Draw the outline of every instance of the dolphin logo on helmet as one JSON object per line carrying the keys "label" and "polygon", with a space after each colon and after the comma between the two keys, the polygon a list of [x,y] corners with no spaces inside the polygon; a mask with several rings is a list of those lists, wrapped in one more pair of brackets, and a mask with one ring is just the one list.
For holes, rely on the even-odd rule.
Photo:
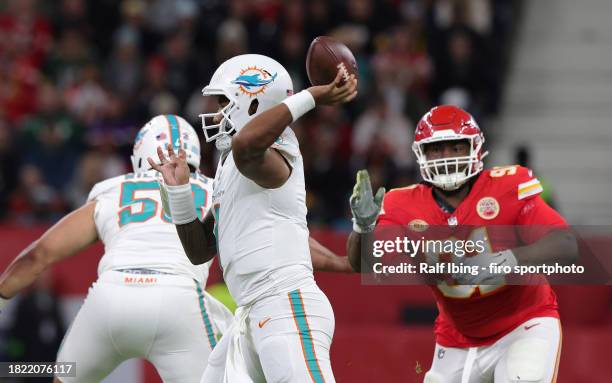
{"label": "dolphin logo on helmet", "polygon": [[[237,84],[241,86],[241,90],[247,93],[254,95],[264,91],[266,86],[274,81],[277,77],[277,73],[271,76],[264,70],[255,67],[251,68],[248,68],[245,73],[250,70],[256,70],[262,72],[264,77],[270,77],[266,79],[261,79],[262,73],[249,74],[242,74],[237,77],[232,83]],[[259,88],[254,91],[252,89],[254,88]]]}

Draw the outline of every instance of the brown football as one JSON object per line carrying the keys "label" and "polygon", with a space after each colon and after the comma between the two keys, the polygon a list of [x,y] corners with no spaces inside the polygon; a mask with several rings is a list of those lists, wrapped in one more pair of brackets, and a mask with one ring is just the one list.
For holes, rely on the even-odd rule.
{"label": "brown football", "polygon": [[353,73],[357,78],[358,74],[357,64],[353,54],[347,46],[340,42],[330,37],[324,36],[319,36],[314,39],[311,44],[307,53],[306,64],[307,74],[312,85],[323,85],[328,84],[333,81],[339,69],[343,70],[343,78],[342,85]]}

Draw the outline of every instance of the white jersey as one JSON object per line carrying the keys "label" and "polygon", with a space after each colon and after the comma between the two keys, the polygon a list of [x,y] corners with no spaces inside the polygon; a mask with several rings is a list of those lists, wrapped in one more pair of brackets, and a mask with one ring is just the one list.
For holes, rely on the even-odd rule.
{"label": "white jersey", "polygon": [[231,152],[223,154],[218,165],[213,186],[213,211],[215,218],[215,235],[217,239],[218,250],[225,281],[231,294],[239,306],[246,305],[261,297],[294,288],[298,284],[313,279],[308,239],[309,235],[306,220],[305,188],[303,162],[299,149],[297,138],[291,129],[287,128],[272,147],[280,151],[292,168],[292,173],[284,185],[276,189],[265,189],[240,173],[236,166]]}
{"label": "white jersey", "polygon": [[[98,276],[106,271],[130,268],[146,268],[183,276],[205,283],[208,276],[209,262],[202,265],[193,265],[186,255],[178,237],[175,226],[171,223],[171,219],[163,211],[156,171],[139,173],[131,173],[106,180],[95,185],[89,195],[88,200],[96,200],[94,219],[99,238],[105,244],[105,252],[98,266]],[[211,180],[200,174],[192,174],[190,181],[198,216],[201,220],[209,206],[212,193]]]}

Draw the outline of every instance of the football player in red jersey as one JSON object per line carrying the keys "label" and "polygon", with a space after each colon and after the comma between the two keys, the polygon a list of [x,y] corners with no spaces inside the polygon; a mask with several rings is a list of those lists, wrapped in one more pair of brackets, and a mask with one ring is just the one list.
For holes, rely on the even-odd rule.
{"label": "football player in red jersey", "polygon": [[[484,259],[499,265],[537,265],[553,261],[572,262],[578,255],[576,239],[569,233],[566,221],[540,198],[541,185],[528,169],[518,166],[509,166],[483,170],[483,134],[471,115],[460,108],[444,105],[434,108],[422,117],[417,127],[413,146],[424,182],[384,193],[383,187],[373,196],[367,171],[359,171],[353,195],[350,201],[354,225],[348,241],[349,260],[356,271],[361,271],[361,253],[369,254],[374,228],[394,228],[401,231],[416,227],[474,228],[472,235],[487,239],[488,253],[465,258],[466,263],[478,264]],[[439,311],[435,324],[436,346],[432,366],[425,376],[424,383],[527,382],[555,382],[561,346],[561,333],[556,295],[547,283],[521,285],[491,284],[491,274],[480,272],[478,277],[467,276],[465,280],[441,281],[432,286]],[[498,240],[490,233],[495,225],[515,225],[522,230],[504,230],[504,239]]]}

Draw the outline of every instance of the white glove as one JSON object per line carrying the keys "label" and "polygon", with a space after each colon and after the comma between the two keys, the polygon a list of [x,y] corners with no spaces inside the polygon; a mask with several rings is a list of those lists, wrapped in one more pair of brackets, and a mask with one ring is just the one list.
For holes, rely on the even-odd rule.
{"label": "white glove", "polygon": [[370,179],[367,170],[361,170],[357,172],[356,183],[349,201],[352,214],[353,230],[358,233],[368,233],[373,231],[375,227],[377,218],[380,213],[385,192],[383,187],[379,188],[375,196],[373,196]]}
{"label": "white glove", "polygon": [[496,266],[510,266],[510,273],[518,263],[517,259],[511,249],[505,250],[493,253],[483,253],[475,256],[459,258],[455,257],[455,263],[467,266],[478,266],[478,272],[475,276],[469,273],[457,273],[453,274],[453,278],[460,284],[467,285],[495,285],[504,283],[506,273],[500,268]]}

